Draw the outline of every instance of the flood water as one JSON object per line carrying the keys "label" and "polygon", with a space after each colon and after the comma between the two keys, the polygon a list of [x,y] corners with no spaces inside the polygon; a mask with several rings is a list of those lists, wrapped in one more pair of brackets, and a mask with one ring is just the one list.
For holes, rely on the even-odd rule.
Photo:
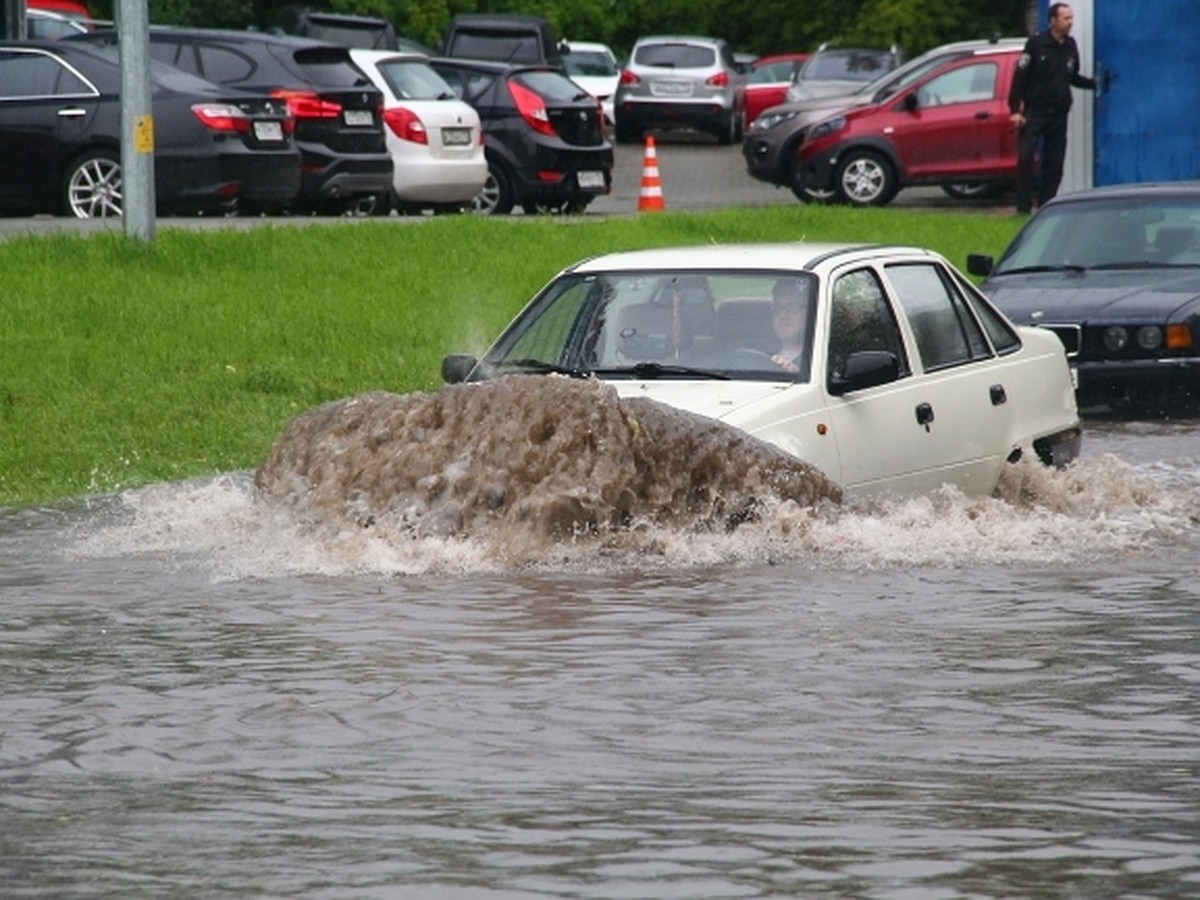
{"label": "flood water", "polygon": [[297,521],[257,499],[251,472],[0,514],[0,895],[4,897],[606,898],[733,897],[1187,897],[1200,889],[1200,421],[1151,422],[1089,422],[1083,459],[1066,473],[1023,472],[1001,499],[931,498],[809,509],[784,501],[734,529],[678,521],[552,540],[532,552],[526,534],[463,535]]}

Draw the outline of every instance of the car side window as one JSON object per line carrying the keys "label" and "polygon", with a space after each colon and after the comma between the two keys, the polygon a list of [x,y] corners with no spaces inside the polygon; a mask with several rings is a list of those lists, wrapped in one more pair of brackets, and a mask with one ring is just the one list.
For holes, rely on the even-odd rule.
{"label": "car side window", "polygon": [[3,77],[0,81],[0,96],[8,98],[29,98],[75,96],[93,96],[97,93],[89,84],[55,59],[44,54],[19,52],[0,54]]}
{"label": "car side window", "polygon": [[886,266],[886,271],[913,333],[924,370],[930,371],[990,356],[990,349],[978,323],[968,310],[964,299],[944,276],[940,267],[933,264],[918,263]]}
{"label": "car side window", "polygon": [[881,284],[875,272],[869,269],[860,269],[838,277],[833,285],[830,310],[827,375],[831,378],[843,376],[847,358],[853,353],[866,350],[887,351],[897,357],[901,377],[910,373],[898,326]]}
{"label": "car side window", "polygon": [[206,79],[222,84],[233,85],[244,83],[252,76],[256,68],[251,60],[243,54],[228,48],[207,44],[202,44],[197,47],[201,72]]}
{"label": "car side window", "polygon": [[990,100],[994,97],[997,74],[997,67],[994,61],[963,66],[952,70],[934,78],[918,88],[917,94],[919,105],[924,107]]}

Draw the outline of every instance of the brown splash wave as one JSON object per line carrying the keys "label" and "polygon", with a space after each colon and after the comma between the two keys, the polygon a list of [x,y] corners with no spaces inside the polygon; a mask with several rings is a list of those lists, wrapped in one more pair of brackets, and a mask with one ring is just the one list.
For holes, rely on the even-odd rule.
{"label": "brown splash wave", "polygon": [[817,469],[734,428],[644,399],[620,399],[613,388],[598,381],[539,376],[512,376],[480,384],[446,386],[434,394],[374,392],[327,404],[294,418],[254,475],[259,497],[283,506],[313,525],[351,524],[392,528],[419,537],[461,535],[529,546],[648,524],[698,528],[731,527],[753,516],[765,501],[789,500],[806,507],[842,502],[841,490]]}

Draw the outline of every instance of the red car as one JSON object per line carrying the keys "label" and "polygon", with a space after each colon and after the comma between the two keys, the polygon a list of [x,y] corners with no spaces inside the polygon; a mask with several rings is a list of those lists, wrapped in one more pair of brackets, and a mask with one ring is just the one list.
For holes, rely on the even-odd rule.
{"label": "red car", "polygon": [[816,195],[831,193],[841,201],[860,206],[886,206],[902,187],[916,184],[993,186],[998,192],[1008,188],[1016,178],[1018,135],[1008,116],[1007,97],[1021,48],[999,47],[994,51],[970,56],[910,84],[882,103],[846,110],[813,126],[797,153],[797,170],[804,187]]}
{"label": "red car", "polygon": [[769,54],[758,58],[750,65],[745,90],[743,131],[747,129],[764,109],[783,103],[796,71],[809,57],[809,53],[796,53]]}

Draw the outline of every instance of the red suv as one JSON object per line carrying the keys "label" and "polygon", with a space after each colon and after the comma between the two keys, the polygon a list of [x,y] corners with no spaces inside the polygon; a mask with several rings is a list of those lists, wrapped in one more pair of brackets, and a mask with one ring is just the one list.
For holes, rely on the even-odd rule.
{"label": "red suv", "polygon": [[804,187],[816,195],[833,193],[838,199],[857,206],[887,205],[902,187],[917,184],[971,186],[999,191],[1007,189],[1016,178],[1018,135],[1008,116],[1007,96],[1021,49],[1017,47],[998,47],[943,66],[881,103],[846,110],[814,125],[797,152],[797,173]]}

